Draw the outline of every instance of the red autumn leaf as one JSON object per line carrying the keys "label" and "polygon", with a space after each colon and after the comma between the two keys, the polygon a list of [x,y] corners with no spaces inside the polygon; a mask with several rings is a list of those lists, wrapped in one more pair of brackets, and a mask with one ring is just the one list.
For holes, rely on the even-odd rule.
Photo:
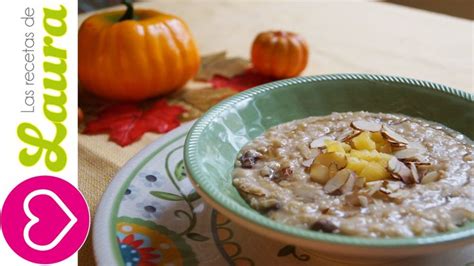
{"label": "red autumn leaf", "polygon": [[243,73],[235,76],[231,78],[227,78],[219,75],[215,75],[211,78],[210,82],[214,88],[230,88],[234,89],[238,91],[243,91],[256,86],[266,83],[271,82],[277,80],[267,76],[262,75],[258,73],[252,69],[248,69]]}
{"label": "red autumn leaf", "polygon": [[154,103],[152,107],[145,110],[133,104],[119,104],[108,107],[101,112],[96,120],[90,121],[87,125],[83,133],[88,134],[93,134],[108,133],[110,140],[122,146],[128,145],[140,139],[145,132],[165,133],[181,125],[177,117],[185,111],[181,106],[170,106],[165,100],[161,100]]}

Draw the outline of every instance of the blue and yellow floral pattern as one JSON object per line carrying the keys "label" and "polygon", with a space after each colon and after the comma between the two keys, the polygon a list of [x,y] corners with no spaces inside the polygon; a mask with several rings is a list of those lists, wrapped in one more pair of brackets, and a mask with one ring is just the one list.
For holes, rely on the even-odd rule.
{"label": "blue and yellow floral pattern", "polygon": [[138,218],[132,218],[122,217],[118,219],[116,226],[117,236],[117,244],[119,245],[122,257],[125,265],[135,266],[150,265],[173,265],[177,266],[196,265],[197,261],[191,248],[180,235],[162,226],[156,224],[150,221],[146,221]]}

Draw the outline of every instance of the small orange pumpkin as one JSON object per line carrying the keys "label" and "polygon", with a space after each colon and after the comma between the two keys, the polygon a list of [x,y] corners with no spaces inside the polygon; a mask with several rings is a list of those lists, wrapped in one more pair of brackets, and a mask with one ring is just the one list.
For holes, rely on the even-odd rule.
{"label": "small orange pumpkin", "polygon": [[124,101],[137,101],[165,94],[180,88],[197,73],[200,62],[199,52],[194,39],[187,25],[178,17],[151,10],[138,10],[134,11],[131,3],[125,1],[127,9],[124,15],[121,11],[104,13],[91,16],[80,26],[78,47],[79,59],[79,80],[83,88],[103,98]]}
{"label": "small orange pumpkin", "polygon": [[258,34],[253,43],[252,48],[251,55],[253,66],[256,70],[262,74],[278,78],[288,78],[298,76],[305,68],[308,61],[308,47],[306,41],[299,35],[295,33],[283,31],[270,31]]}

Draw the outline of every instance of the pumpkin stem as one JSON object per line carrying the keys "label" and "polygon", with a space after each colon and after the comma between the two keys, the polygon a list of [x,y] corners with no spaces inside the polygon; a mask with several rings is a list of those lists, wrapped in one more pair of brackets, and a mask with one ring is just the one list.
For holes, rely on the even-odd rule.
{"label": "pumpkin stem", "polygon": [[134,18],[134,10],[132,2],[132,0],[123,0],[121,3],[125,5],[127,9],[126,10],[122,17],[119,20],[120,22],[126,20],[130,20]]}

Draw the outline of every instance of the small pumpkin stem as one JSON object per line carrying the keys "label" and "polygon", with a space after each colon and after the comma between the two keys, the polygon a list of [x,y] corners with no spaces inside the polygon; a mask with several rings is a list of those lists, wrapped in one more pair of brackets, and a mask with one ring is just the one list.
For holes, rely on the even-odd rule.
{"label": "small pumpkin stem", "polygon": [[125,12],[121,18],[118,20],[121,21],[134,19],[134,10],[132,2],[132,0],[123,0],[121,3],[125,5],[126,5],[127,8]]}

